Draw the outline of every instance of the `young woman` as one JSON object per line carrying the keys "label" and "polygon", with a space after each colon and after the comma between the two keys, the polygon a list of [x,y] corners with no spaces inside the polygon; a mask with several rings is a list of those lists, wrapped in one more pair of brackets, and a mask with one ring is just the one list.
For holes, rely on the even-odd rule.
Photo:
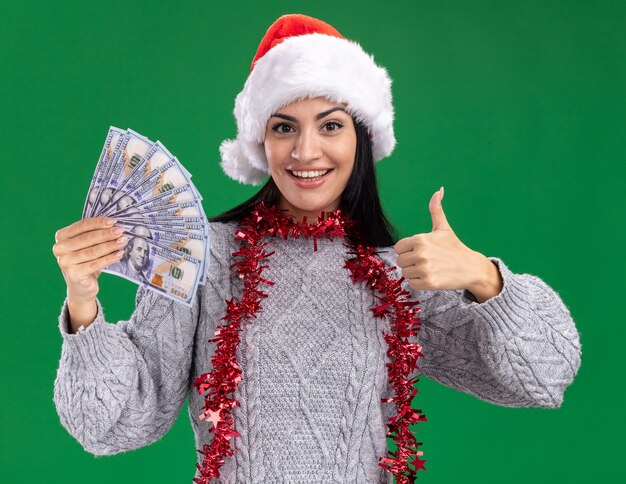
{"label": "young woman", "polygon": [[[84,219],[57,231],[54,249],[67,284],[67,296],[58,321],[64,344],[53,396],[62,424],[91,454],[110,455],[150,445],[168,432],[186,399],[199,453],[194,482],[393,482],[412,482],[425,462],[409,426],[426,417],[410,407],[419,374],[494,404],[512,407],[559,407],[580,365],[580,338],[568,310],[554,290],[537,276],[512,273],[499,257],[488,258],[464,245],[453,232],[442,209],[443,188],[429,202],[434,231],[399,240],[385,217],[377,191],[374,163],[390,154],[395,144],[390,79],[361,48],[324,22],[302,15],[285,15],[268,29],[257,51],[246,86],[236,99],[237,138],[221,144],[222,166],[227,175],[240,182],[258,185],[269,174],[269,179],[254,197],[211,220],[211,247],[206,284],[199,288],[194,306],[188,308],[140,287],[131,319],[108,325],[98,296],[98,272],[117,260],[119,234],[107,218]],[[393,456],[387,453],[386,433],[390,429],[399,451]]]}

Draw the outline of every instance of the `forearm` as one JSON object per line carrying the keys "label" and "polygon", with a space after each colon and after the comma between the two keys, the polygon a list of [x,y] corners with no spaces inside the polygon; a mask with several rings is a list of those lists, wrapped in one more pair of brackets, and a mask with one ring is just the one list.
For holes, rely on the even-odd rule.
{"label": "forearm", "polygon": [[54,401],[62,424],[75,439],[89,452],[95,455],[110,455],[147,445],[159,439],[171,426],[185,401],[199,310],[198,297],[192,308],[181,305],[141,286],[137,292],[135,309],[130,319],[111,324],[107,322],[100,301],[96,299],[97,316],[85,331],[73,335],[63,329],[70,328],[68,303],[62,308],[59,324],[63,338],[62,352],[54,388]]}
{"label": "forearm", "polygon": [[529,274],[514,274],[499,258],[491,257],[490,263],[497,264],[504,281],[502,292],[480,304],[466,299],[461,290],[447,291],[416,291],[416,299],[421,300],[423,311],[422,328],[419,336],[425,356],[420,368],[426,376],[443,384],[499,405],[513,407],[534,407],[557,408],[562,404],[565,389],[572,383],[581,363],[581,347],[579,334],[569,311],[557,293],[540,278]]}
{"label": "forearm", "polygon": [[540,278],[531,274],[514,274],[499,258],[491,257],[490,262],[497,265],[504,280],[502,292],[481,304],[471,303],[461,306],[461,312],[473,317],[476,330],[476,339],[482,360],[494,375],[519,398],[519,405],[528,406],[522,402],[529,397],[533,406],[556,408],[562,404],[565,389],[572,383],[580,365],[581,348],[579,335],[569,310],[556,291]]}

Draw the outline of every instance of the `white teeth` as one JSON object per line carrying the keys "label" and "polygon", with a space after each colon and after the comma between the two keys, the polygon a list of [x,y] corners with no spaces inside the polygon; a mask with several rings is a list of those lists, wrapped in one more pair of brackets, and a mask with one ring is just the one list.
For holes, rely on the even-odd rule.
{"label": "white teeth", "polygon": [[298,177],[307,178],[312,178],[325,175],[329,170],[326,170],[322,171],[291,171],[291,173]]}

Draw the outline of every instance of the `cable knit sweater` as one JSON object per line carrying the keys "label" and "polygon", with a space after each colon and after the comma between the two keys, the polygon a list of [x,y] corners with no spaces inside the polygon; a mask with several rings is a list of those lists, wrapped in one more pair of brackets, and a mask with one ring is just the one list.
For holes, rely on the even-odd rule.
{"label": "cable knit sweater", "polygon": [[[256,320],[243,324],[237,358],[244,375],[235,395],[241,405],[233,410],[235,421],[234,456],[226,458],[218,483],[305,482],[370,483],[393,482],[393,476],[378,466],[378,459],[387,453],[386,422],[394,407],[380,400],[391,395],[387,374],[387,345],[381,333],[389,330],[388,319],[376,319],[370,310],[376,300],[368,286],[353,283],[344,262],[348,256],[343,238],[319,239],[316,253],[311,238],[268,238],[268,252],[275,249],[262,276],[277,284],[261,288],[268,293]],[[239,243],[233,240],[236,223],[212,223],[210,256],[206,284],[199,287],[195,303],[191,309],[140,287],[136,294],[136,308],[129,320],[108,324],[99,299],[97,319],[88,327],[69,335],[67,299],[62,307],[58,325],[63,339],[61,357],[54,387],[54,401],[61,423],[86,451],[95,455],[111,455],[146,446],[162,438],[173,425],[187,397],[197,450],[209,441],[208,422],[198,419],[204,399],[191,385],[195,377],[209,370],[215,343],[208,343],[226,311],[226,299],[241,298],[243,284],[230,270]],[[512,273],[500,258],[491,257],[505,281],[501,293],[480,304],[467,290],[417,291],[405,286],[421,304],[419,341],[425,357],[418,360],[419,369],[414,372],[490,403],[510,407],[559,407],[580,366],[581,348],[578,333],[570,313],[556,292],[537,276]],[[379,248],[386,265],[396,265],[393,247]]]}

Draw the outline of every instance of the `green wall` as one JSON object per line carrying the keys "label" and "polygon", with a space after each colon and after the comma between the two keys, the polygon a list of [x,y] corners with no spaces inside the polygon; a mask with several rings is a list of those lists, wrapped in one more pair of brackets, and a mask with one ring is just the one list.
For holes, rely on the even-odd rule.
{"label": "green wall", "polygon": [[[86,453],[61,426],[51,397],[62,343],[56,321],[65,293],[64,281],[51,251],[56,230],[79,219],[89,183],[109,124],[132,129],[164,143],[193,175],[209,217],[238,204],[258,189],[229,180],[219,168],[219,143],[236,135],[232,110],[259,42],[267,27],[281,14],[298,12],[324,19],[373,54],[392,76],[398,145],[392,156],[376,164],[384,208],[403,236],[432,230],[427,203],[435,190],[445,185],[444,209],[450,224],[464,244],[486,255],[501,257],[514,272],[539,275],[561,295],[577,323],[583,346],[582,366],[560,409],[515,409],[498,407],[422,378],[416,401],[430,419],[416,427],[429,470],[418,473],[422,483],[491,483],[616,482],[623,472],[618,460],[625,446],[623,362],[624,314],[620,303],[624,288],[624,228],[625,156],[626,6],[625,2],[539,1],[456,1],[228,2],[194,1],[125,2],[21,1],[0,2],[0,134],[2,138],[2,251],[8,259],[1,281],[3,336],[0,470],[5,483],[117,482],[191,482],[196,455],[186,404],[174,427],[161,441],[138,451],[100,459]],[[136,285],[103,273],[100,296],[110,322],[128,318],[132,311]]]}

